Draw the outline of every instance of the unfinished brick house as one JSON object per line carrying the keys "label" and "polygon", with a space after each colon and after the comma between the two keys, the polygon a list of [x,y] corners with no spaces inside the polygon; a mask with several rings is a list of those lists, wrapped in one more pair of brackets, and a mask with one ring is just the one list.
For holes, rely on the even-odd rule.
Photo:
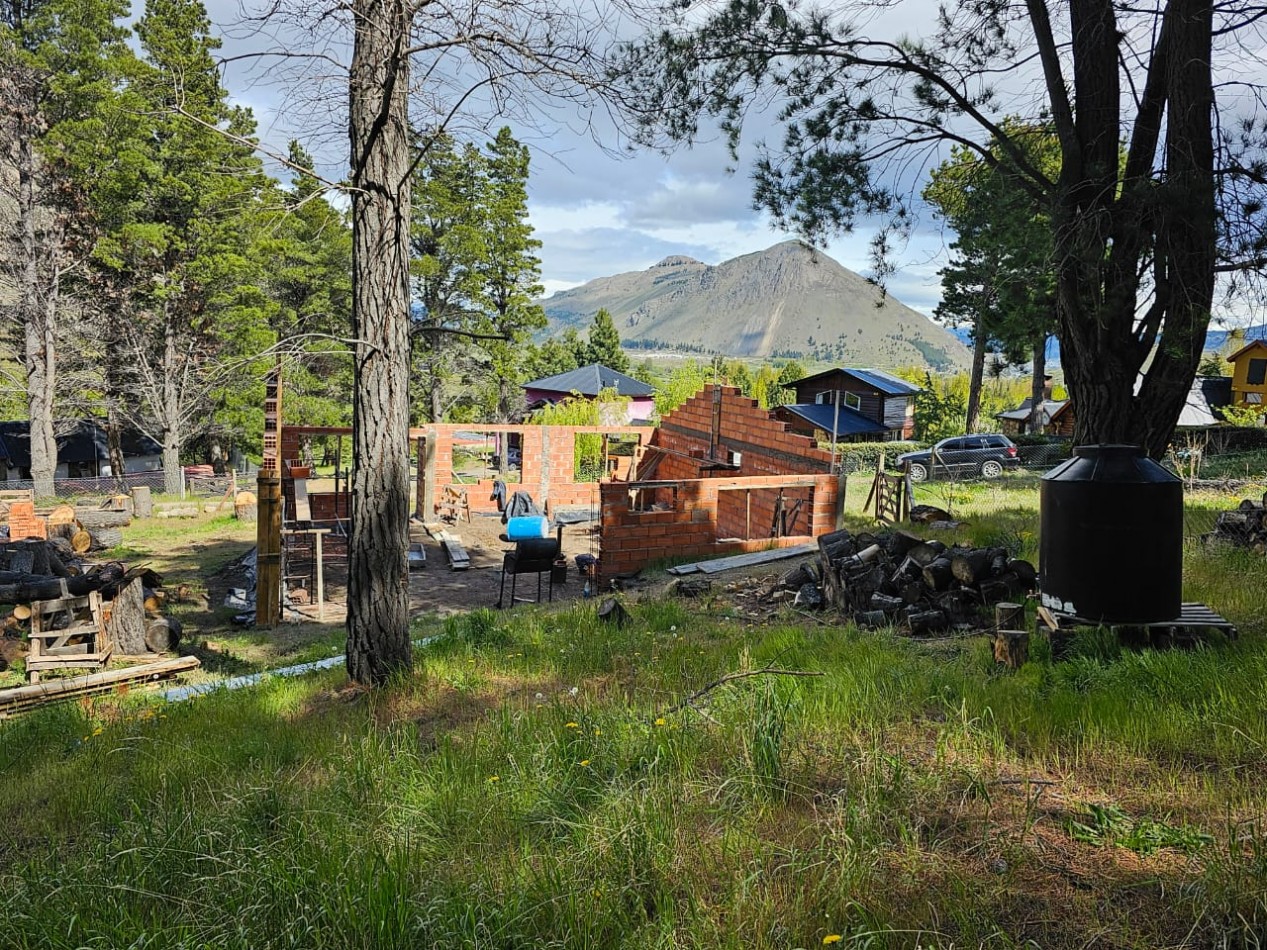
{"label": "unfinished brick house", "polygon": [[632,480],[602,482],[601,571],[605,578],[629,573],[662,559],[746,552],[797,545],[836,528],[841,484],[832,469],[830,453],[818,448],[814,439],[795,433],[733,387],[708,386],[664,418],[636,463]]}

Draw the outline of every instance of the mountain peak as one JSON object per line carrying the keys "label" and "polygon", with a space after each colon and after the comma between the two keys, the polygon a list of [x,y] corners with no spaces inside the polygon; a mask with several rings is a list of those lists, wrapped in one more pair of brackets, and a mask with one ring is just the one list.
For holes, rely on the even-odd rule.
{"label": "mountain peak", "polygon": [[684,255],[671,255],[647,270],[598,278],[541,302],[553,331],[587,325],[600,307],[610,311],[623,339],[654,349],[673,349],[751,357],[791,356],[846,365],[867,365],[889,370],[912,366],[942,370],[966,367],[971,357],[965,345],[947,331],[818,250],[798,240],[791,240],[711,266]]}

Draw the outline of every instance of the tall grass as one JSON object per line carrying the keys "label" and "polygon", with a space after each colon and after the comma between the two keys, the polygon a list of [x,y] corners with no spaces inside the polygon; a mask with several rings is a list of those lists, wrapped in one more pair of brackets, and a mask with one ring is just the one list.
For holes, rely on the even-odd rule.
{"label": "tall grass", "polygon": [[[633,622],[621,628],[598,623],[592,606],[473,613],[417,629],[433,639],[413,674],[374,694],[349,690],[338,670],[167,707],[143,701],[56,708],[0,726],[0,770],[7,808],[0,826],[0,944],[17,948],[124,947],[818,947],[837,934],[843,947],[988,946],[1259,946],[1267,929],[1267,703],[1264,587],[1232,580],[1262,566],[1237,552],[1192,550],[1191,590],[1242,623],[1243,639],[1185,652],[1125,652],[1096,634],[1080,639],[1075,660],[1054,665],[1043,649],[1018,673],[999,672],[981,641],[918,643],[843,626],[748,626],[675,601],[629,604]],[[1094,803],[1126,829],[1182,829],[1184,848],[1129,849],[1113,834],[1076,836],[1071,830]],[[711,691],[693,708],[667,713],[683,696],[726,673],[770,664],[824,673],[816,678],[749,677]]]}

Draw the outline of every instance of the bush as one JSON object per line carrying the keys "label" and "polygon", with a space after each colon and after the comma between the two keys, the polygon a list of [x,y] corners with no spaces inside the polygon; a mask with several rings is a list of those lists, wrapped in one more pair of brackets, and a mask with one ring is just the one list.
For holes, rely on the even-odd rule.
{"label": "bush", "polygon": [[887,442],[859,442],[838,444],[836,449],[839,462],[844,472],[849,473],[874,469],[883,453],[890,467],[898,455],[927,447],[922,443],[911,441],[889,441]]}

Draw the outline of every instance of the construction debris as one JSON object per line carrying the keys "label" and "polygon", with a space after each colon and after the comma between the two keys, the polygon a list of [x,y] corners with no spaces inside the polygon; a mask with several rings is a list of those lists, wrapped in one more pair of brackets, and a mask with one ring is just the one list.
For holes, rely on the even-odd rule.
{"label": "construction debris", "polygon": [[179,657],[157,661],[152,663],[72,677],[39,684],[22,686],[0,691],[0,719],[7,718],[57,700],[70,699],[117,689],[127,684],[137,684],[169,679],[180,673],[196,669],[201,663],[196,657]]}

